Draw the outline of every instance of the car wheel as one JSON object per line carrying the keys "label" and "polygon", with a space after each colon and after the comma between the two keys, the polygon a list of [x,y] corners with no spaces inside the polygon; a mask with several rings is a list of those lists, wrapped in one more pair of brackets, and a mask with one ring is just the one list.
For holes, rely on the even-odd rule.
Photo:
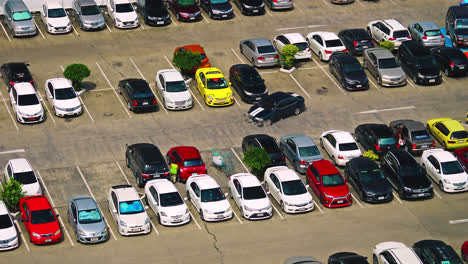
{"label": "car wheel", "polygon": [[53,106],[53,111],[55,116],[57,116],[57,111],[55,106]]}
{"label": "car wheel", "polygon": [[322,61],[324,61],[323,57],[321,52],[319,52],[319,59]]}
{"label": "car wheel", "polygon": [[244,208],[240,207],[239,208],[241,216],[245,218],[243,211],[243,209]]}
{"label": "car wheel", "polygon": [[334,157],[330,157],[332,158],[332,162],[335,167],[337,166],[336,158]]}
{"label": "car wheel", "polygon": [[254,66],[255,68],[255,63],[254,58],[253,56],[250,61],[253,67]]}
{"label": "car wheel", "polygon": [[131,106],[130,102],[127,102],[127,107],[130,112],[131,110]]}
{"label": "car wheel", "polygon": [[310,183],[309,178],[306,174],[306,185],[309,185]]}
{"label": "car wheel", "polygon": [[320,146],[323,150],[324,146],[323,144],[323,140],[321,137],[320,140]]}
{"label": "car wheel", "polygon": [[211,9],[208,14],[211,19],[213,16]]}
{"label": "car wheel", "polygon": [[296,115],[296,116],[300,114],[301,112],[300,108],[296,108],[294,111],[294,115]]}
{"label": "car wheel", "polygon": [[413,82],[416,84],[418,84],[418,81],[416,76],[415,74],[412,78]]}
{"label": "car wheel", "polygon": [[242,45],[239,45],[239,49],[241,54],[243,54],[243,49]]}
{"label": "car wheel", "polygon": [[376,255],[373,255],[373,264],[378,264],[378,260]]}
{"label": "car wheel", "polygon": [[319,198],[321,204],[324,204],[324,200],[323,195],[322,193]]}
{"label": "car wheel", "polygon": [[137,177],[137,185],[139,188],[143,188],[144,186],[144,185],[143,181],[141,177]]}
{"label": "car wheel", "polygon": [[129,159],[127,155],[126,157],[126,165],[129,169],[130,168]]}
{"label": "car wheel", "polygon": [[146,195],[145,194],[144,202],[145,200],[145,204],[149,206],[148,199]]}
{"label": "car wheel", "polygon": [[119,94],[122,95],[122,89],[120,85],[118,86]]}
{"label": "car wheel", "polygon": [[364,58],[363,63],[363,68],[366,69],[367,69],[367,62]]}
{"label": "car wheel", "polygon": [[422,166],[421,166],[425,174],[427,174],[426,167],[424,163],[422,163]]}
{"label": "car wheel", "polygon": [[398,191],[398,194],[400,199],[404,199],[404,195],[403,190],[401,187]]}
{"label": "car wheel", "polygon": [[265,191],[268,192],[269,192],[269,186],[268,182],[265,181]]}
{"label": "car wheel", "polygon": [[271,119],[268,119],[263,121],[265,126],[271,126],[272,124],[272,123]]}
{"label": "car wheel", "polygon": [[444,73],[446,77],[449,77],[449,74],[448,67],[444,69]]}
{"label": "car wheel", "polygon": [[466,257],[463,251],[464,250],[461,250],[461,254],[462,258],[465,262],[467,261]]}
{"label": "car wheel", "polygon": [[189,201],[191,201],[190,193],[187,191],[186,194],[188,202]]}
{"label": "car wheel", "polygon": [[438,185],[440,190],[443,192],[444,192],[444,185],[442,181],[440,181]]}
{"label": "car wheel", "polygon": [[200,209],[199,213],[201,220],[205,221],[204,220],[203,211],[204,210]]}
{"label": "car wheel", "polygon": [[382,81],[380,76],[378,76],[377,79],[377,83],[380,85],[382,85]]}
{"label": "car wheel", "polygon": [[359,191],[359,196],[361,201],[364,201],[364,194],[362,190],[360,193]]}
{"label": "car wheel", "polygon": [[158,222],[161,226],[161,217],[159,213],[158,212],[157,219],[158,217]]}

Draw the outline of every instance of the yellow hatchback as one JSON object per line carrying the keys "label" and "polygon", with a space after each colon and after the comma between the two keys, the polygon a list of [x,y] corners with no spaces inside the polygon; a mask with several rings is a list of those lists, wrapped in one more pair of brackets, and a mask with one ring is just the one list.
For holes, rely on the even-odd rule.
{"label": "yellow hatchback", "polygon": [[208,68],[201,68],[196,71],[195,76],[195,81],[196,79],[198,89],[203,97],[206,104],[210,106],[225,106],[230,105],[234,103],[234,99],[232,91],[230,87],[232,83],[228,83],[225,79],[222,73],[219,69],[212,67]]}
{"label": "yellow hatchback", "polygon": [[463,126],[459,121],[448,118],[440,118],[436,119],[432,119],[427,121],[427,126],[431,134],[442,144],[445,149],[456,149],[466,147],[468,147],[468,133]]}

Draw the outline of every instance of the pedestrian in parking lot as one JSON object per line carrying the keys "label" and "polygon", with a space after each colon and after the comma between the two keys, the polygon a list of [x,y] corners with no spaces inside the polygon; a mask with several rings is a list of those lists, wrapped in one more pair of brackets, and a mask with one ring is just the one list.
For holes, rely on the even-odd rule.
{"label": "pedestrian in parking lot", "polygon": [[178,169],[178,165],[175,163],[171,163],[170,166],[170,173],[171,181],[174,183],[176,183],[177,179]]}

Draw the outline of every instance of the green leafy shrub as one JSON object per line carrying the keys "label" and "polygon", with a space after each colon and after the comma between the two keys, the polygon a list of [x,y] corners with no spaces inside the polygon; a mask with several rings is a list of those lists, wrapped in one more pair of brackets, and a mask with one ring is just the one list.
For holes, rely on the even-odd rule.
{"label": "green leafy shrub", "polygon": [[380,47],[381,47],[390,51],[391,52],[393,52],[395,44],[393,42],[389,41],[382,41],[384,42],[380,42]]}
{"label": "green leafy shrub", "polygon": [[280,56],[280,62],[283,68],[286,69],[291,69],[294,65],[296,52],[297,53],[299,50],[297,46],[291,44],[287,44],[281,49]]}
{"label": "green leafy shrub", "polygon": [[175,52],[174,52],[172,61],[175,66],[179,68],[183,74],[187,74],[193,71],[196,67],[200,66],[202,62],[201,59],[201,54],[197,52],[193,53],[191,50],[187,51],[187,50],[182,48]]}
{"label": "green leafy shrub", "polygon": [[363,157],[367,157],[375,161],[377,161],[379,158],[380,157],[371,150],[366,151],[364,154],[363,152]]}
{"label": "green leafy shrub", "polygon": [[22,190],[22,185],[12,177],[11,177],[9,182],[2,184],[2,187],[0,191],[0,196],[10,212],[14,212],[18,211],[19,207],[19,203],[20,199],[24,197]]}
{"label": "green leafy shrub", "polygon": [[263,181],[264,173],[268,165],[271,164],[272,160],[271,159],[265,150],[265,149],[261,148],[251,147],[252,148],[248,148],[246,152],[244,152],[243,161],[251,170],[252,174],[256,175],[259,179],[261,181]]}
{"label": "green leafy shrub", "polygon": [[72,85],[75,90],[81,90],[81,83],[83,79],[90,76],[90,71],[88,67],[86,65],[82,64],[72,64],[68,65],[63,73],[64,77],[68,79],[72,82]]}

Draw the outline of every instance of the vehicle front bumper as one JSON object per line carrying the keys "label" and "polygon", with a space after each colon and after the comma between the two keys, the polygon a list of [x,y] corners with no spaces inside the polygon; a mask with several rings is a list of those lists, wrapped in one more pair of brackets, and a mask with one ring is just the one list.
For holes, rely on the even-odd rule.
{"label": "vehicle front bumper", "polygon": [[14,37],[27,36],[33,36],[37,34],[37,29],[35,28],[30,28],[32,29],[24,30],[13,30],[12,33]]}
{"label": "vehicle front bumper", "polygon": [[429,78],[425,77],[422,78],[418,77],[416,79],[416,83],[422,85],[437,85],[441,83],[442,83],[442,76],[437,76],[439,77],[433,77]]}
{"label": "vehicle front bumper", "polygon": [[273,216],[273,210],[271,206],[270,207],[266,209],[249,211],[244,208],[243,213],[243,217],[249,220],[258,220],[267,219]]}
{"label": "vehicle front bumper", "polygon": [[61,27],[53,27],[47,26],[47,31],[51,34],[65,34],[71,32],[72,29],[71,24],[69,26]]}
{"label": "vehicle front bumper", "polygon": [[182,21],[187,22],[191,22],[198,21],[202,19],[201,12],[199,12],[201,13],[195,16],[190,16],[192,15],[187,16],[183,16],[179,14],[179,20]]}
{"label": "vehicle front bumper", "polygon": [[355,91],[368,90],[369,88],[369,83],[367,82],[365,83],[352,83],[354,84],[346,83],[343,88],[349,91]]}
{"label": "vehicle front bumper", "polygon": [[11,241],[7,243],[0,243],[0,251],[12,250],[13,249],[18,248],[19,245],[18,240],[18,235],[16,238]]}
{"label": "vehicle front bumper", "polygon": [[265,13],[265,9],[264,6],[258,7],[246,7],[244,4],[243,9],[243,10],[245,14],[254,15],[263,15]]}
{"label": "vehicle front bumper", "polygon": [[150,223],[137,227],[125,227],[120,225],[119,228],[119,233],[124,236],[137,235],[142,234],[146,234],[150,233],[151,229],[151,227]]}
{"label": "vehicle front bumper", "polygon": [[364,196],[362,200],[368,203],[385,203],[393,200],[393,193],[391,192],[392,193],[382,194],[371,194],[373,195],[364,194]]}
{"label": "vehicle front bumper", "polygon": [[352,198],[350,193],[348,196],[341,197],[337,197],[329,198],[325,196],[323,198],[323,204],[325,207],[332,208],[342,207],[351,206],[352,204]]}
{"label": "vehicle front bumper", "polygon": [[134,21],[118,22],[116,20],[115,24],[116,28],[122,29],[135,28],[139,26],[140,25],[139,21]]}
{"label": "vehicle front bumper", "polygon": [[55,112],[57,116],[62,117],[67,117],[78,116],[82,114],[82,107],[80,107],[78,108],[70,111],[66,111],[56,108]]}
{"label": "vehicle front bumper", "polygon": [[180,104],[178,102],[172,103],[173,102],[169,103],[168,101],[165,101],[165,105],[166,109],[171,110],[184,110],[189,109],[193,107],[193,101],[187,101]]}
{"label": "vehicle front bumper", "polygon": [[232,210],[228,210],[224,212],[219,214],[211,213],[213,212],[208,213],[204,212],[203,215],[203,220],[207,222],[214,222],[227,220],[232,218],[233,216],[233,212]]}
{"label": "vehicle front bumper", "polygon": [[92,23],[82,23],[81,26],[83,30],[100,30],[105,28],[106,26],[104,22],[103,22],[100,24],[94,24],[94,22]]}
{"label": "vehicle front bumper", "polygon": [[212,100],[208,98],[206,98],[206,101],[205,101],[208,106],[228,106],[233,104],[234,103],[234,99],[233,96],[230,100],[230,98],[226,98],[225,100],[221,100],[215,99]]}
{"label": "vehicle front bumper", "polygon": [[290,1],[286,3],[282,3],[278,2],[277,3],[273,2],[272,4],[272,8],[273,10],[280,9],[291,9],[293,7],[293,3],[294,2]]}
{"label": "vehicle front bumper", "polygon": [[162,26],[167,25],[171,23],[171,19],[169,18],[162,18],[151,19],[147,18],[146,20],[146,24],[152,26]]}
{"label": "vehicle front bumper", "polygon": [[443,186],[443,191],[450,193],[463,192],[468,191],[468,182],[463,183],[465,184],[454,185],[456,184],[450,184],[444,183]]}
{"label": "vehicle front bumper", "polygon": [[311,202],[304,205],[296,205],[284,204],[284,212],[292,214],[295,213],[300,213],[309,212],[313,210],[314,208],[314,204],[312,200]]}
{"label": "vehicle front bumper", "polygon": [[425,199],[432,198],[434,195],[433,189],[430,189],[432,190],[421,192],[410,192],[404,191],[403,196],[402,198],[410,200]]}
{"label": "vehicle front bumper", "polygon": [[226,13],[213,13],[212,16],[213,19],[229,19],[233,17],[234,15],[233,11]]}
{"label": "vehicle front bumper", "polygon": [[93,244],[102,242],[107,241],[108,237],[109,237],[108,232],[98,232],[100,233],[95,233],[91,235],[87,236],[78,235],[77,240],[78,238],[78,241],[84,244]]}
{"label": "vehicle front bumper", "polygon": [[162,225],[169,226],[176,226],[183,225],[187,223],[191,220],[190,215],[188,212],[187,214],[186,214],[179,216],[160,216],[160,221]]}
{"label": "vehicle front bumper", "polygon": [[353,0],[331,0],[331,3],[338,4],[347,4],[352,3],[355,1]]}
{"label": "vehicle front bumper", "polygon": [[61,232],[57,235],[55,235],[55,234],[49,237],[43,237],[42,234],[40,238],[38,238],[34,236],[30,233],[31,241],[34,244],[50,244],[59,242],[62,238],[62,232]]}
{"label": "vehicle front bumper", "polygon": [[403,86],[407,84],[407,82],[406,78],[381,78],[381,85],[385,87],[392,87]]}
{"label": "vehicle front bumper", "polygon": [[44,114],[35,116],[25,116],[17,115],[18,119],[19,122],[23,124],[30,124],[37,123],[41,122],[45,120],[45,112]]}

